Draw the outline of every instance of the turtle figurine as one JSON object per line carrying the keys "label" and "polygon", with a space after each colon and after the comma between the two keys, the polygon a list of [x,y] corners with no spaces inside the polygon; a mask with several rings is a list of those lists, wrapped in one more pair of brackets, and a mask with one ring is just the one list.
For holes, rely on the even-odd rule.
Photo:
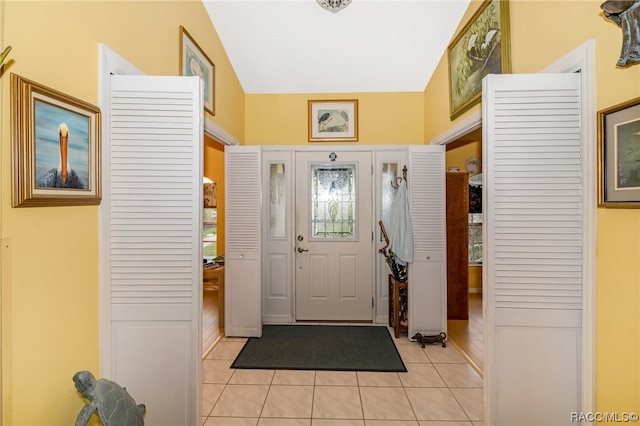
{"label": "turtle figurine", "polygon": [[77,389],[82,396],[90,401],[82,408],[76,419],[75,426],[86,426],[89,420],[93,414],[97,414],[104,426],[143,426],[146,409],[144,404],[137,405],[135,401],[124,388],[111,380],[103,379],[96,380],[93,374],[89,371],[79,371],[73,376],[73,380]]}

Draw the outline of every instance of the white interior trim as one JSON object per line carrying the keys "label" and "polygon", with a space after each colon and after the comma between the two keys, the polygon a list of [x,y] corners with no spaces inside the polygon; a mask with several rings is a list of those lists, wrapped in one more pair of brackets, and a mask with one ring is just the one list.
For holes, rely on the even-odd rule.
{"label": "white interior trim", "polygon": [[597,230],[596,223],[597,203],[595,198],[596,192],[596,174],[592,172],[597,169],[596,164],[596,98],[595,61],[595,40],[590,39],[544,69],[540,72],[553,72],[558,73],[579,72],[581,76],[583,149],[583,177],[584,181],[583,202],[584,214],[583,237],[585,251],[583,260],[582,319],[582,387],[581,408],[583,412],[593,412],[595,408],[595,356],[596,352],[595,339],[596,325],[595,321],[596,305],[596,242]]}
{"label": "white interior trim", "polygon": [[239,145],[239,141],[229,133],[212,121],[207,117],[205,117],[204,124],[204,134],[228,146]]}
{"label": "white interior trim", "polygon": [[431,140],[431,145],[446,145],[455,141],[482,127],[482,111],[478,110],[447,130]]}
{"label": "white interior trim", "polygon": [[110,262],[107,258],[109,251],[105,245],[108,240],[106,236],[110,225],[106,223],[111,205],[110,164],[105,164],[109,157],[105,153],[111,151],[111,74],[121,75],[125,74],[138,75],[145,74],[105,45],[100,42],[99,47],[99,71],[98,88],[99,104],[102,114],[101,146],[102,170],[102,198],[99,208],[99,323],[99,360],[100,376],[105,377],[111,377],[110,362],[111,357],[109,337],[111,333],[111,316],[109,302],[109,296],[110,292],[107,266]]}

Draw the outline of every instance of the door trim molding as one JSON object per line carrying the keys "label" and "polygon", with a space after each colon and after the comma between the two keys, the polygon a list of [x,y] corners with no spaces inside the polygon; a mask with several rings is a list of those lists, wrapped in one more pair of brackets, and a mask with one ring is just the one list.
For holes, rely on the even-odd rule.
{"label": "door trim molding", "polygon": [[111,315],[109,307],[109,280],[107,266],[110,260],[105,257],[110,253],[106,246],[109,224],[107,220],[111,205],[110,164],[104,164],[110,157],[104,154],[111,151],[111,75],[140,75],[145,74],[101,42],[99,46],[99,73],[98,84],[99,106],[102,112],[101,152],[102,164],[101,170],[102,192],[102,200],[98,210],[99,232],[99,361],[100,376],[111,377],[111,356],[109,335],[111,335]]}
{"label": "door trim molding", "polygon": [[[596,271],[596,226],[595,175],[589,171],[595,170],[596,134],[596,115],[595,40],[590,39],[540,71],[546,73],[580,72],[581,78],[582,113],[582,124],[584,151],[584,203],[584,218],[583,239],[585,247],[582,308],[582,340],[581,344],[582,384],[581,409],[585,412],[592,412],[595,407],[595,335],[596,325],[595,321],[596,305],[595,283]],[[432,139],[431,144],[446,145],[482,126],[481,110],[472,114],[436,137]]]}

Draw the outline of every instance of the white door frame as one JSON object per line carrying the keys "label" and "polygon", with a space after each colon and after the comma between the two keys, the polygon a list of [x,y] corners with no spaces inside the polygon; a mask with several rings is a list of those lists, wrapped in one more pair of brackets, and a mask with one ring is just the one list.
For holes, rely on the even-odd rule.
{"label": "white door frame", "polygon": [[[583,195],[587,200],[584,204],[588,207],[584,214],[583,238],[587,261],[584,266],[584,277],[582,293],[582,337],[581,344],[582,364],[581,381],[582,386],[581,405],[583,412],[593,412],[595,405],[595,323],[596,301],[595,285],[596,271],[596,212],[595,190],[596,186],[595,173],[586,173]],[[580,72],[581,78],[582,112],[582,131],[585,148],[584,169],[595,170],[596,125],[595,78],[595,40],[589,40],[540,71],[546,73]],[[477,111],[433,139],[430,144],[446,145],[468,134],[482,126],[482,111]]]}
{"label": "white door frame", "polygon": [[[361,150],[357,151],[345,149],[338,151],[330,148],[310,151],[296,151],[293,156],[295,167],[294,171],[295,175],[293,192],[294,199],[300,196],[298,185],[309,185],[309,180],[303,182],[297,179],[301,166],[305,171],[306,176],[309,172],[309,166],[314,165],[334,164],[333,153],[338,164],[355,164],[356,182],[356,202],[358,215],[356,237],[355,241],[346,241],[351,246],[355,243],[369,242],[370,248],[367,254],[371,262],[368,268],[363,269],[359,268],[360,273],[364,274],[368,273],[372,283],[370,294],[372,301],[375,296],[375,267],[376,263],[374,241],[373,236],[374,232],[375,212],[374,205],[373,158],[374,154],[373,150]],[[302,230],[298,229],[300,222],[299,214],[303,215],[308,209],[300,207],[295,209],[294,222],[294,235],[304,235],[307,239],[301,242],[296,241],[296,246],[301,247],[311,246],[316,248],[321,243],[327,244],[332,242],[331,240],[325,241],[321,239],[312,239],[309,229]],[[374,310],[375,304],[367,300],[368,319],[351,318],[354,320],[375,322]],[[343,159],[342,154],[348,155],[353,154],[368,155],[369,164],[362,164],[359,160]],[[294,252],[292,258],[296,272],[303,259],[299,256],[307,256]],[[297,290],[301,290],[301,296],[305,287],[298,287],[298,272],[294,276],[294,293],[298,296]],[[361,228],[367,224],[362,224],[362,213],[370,214],[369,229]],[[366,177],[367,172],[371,183],[368,188],[361,184],[361,176]],[[359,297],[356,305],[364,317],[364,307],[361,303],[366,302]],[[300,160],[299,154],[312,154],[313,160]],[[295,206],[308,203],[308,199],[294,201]],[[294,300],[296,308],[296,319],[298,315],[297,308],[304,306],[298,306],[299,301],[297,296]],[[363,277],[356,273],[356,283],[361,282]],[[361,194],[365,194],[368,200],[363,200]],[[308,226],[308,217],[303,220]],[[362,206],[362,200],[366,204],[366,208]],[[361,291],[368,291],[358,286]],[[333,316],[338,310],[332,312]],[[305,192],[309,191],[308,186]],[[329,305],[333,305],[330,301]]]}

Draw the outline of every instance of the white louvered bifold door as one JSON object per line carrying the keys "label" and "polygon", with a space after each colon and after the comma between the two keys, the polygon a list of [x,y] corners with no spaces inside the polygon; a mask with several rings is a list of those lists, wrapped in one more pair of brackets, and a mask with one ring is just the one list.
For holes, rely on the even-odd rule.
{"label": "white louvered bifold door", "polygon": [[147,411],[145,423],[152,425],[194,425],[202,423],[200,411],[202,242],[202,197],[203,109],[200,82],[196,77],[119,76],[111,79],[111,146],[108,153],[110,168],[110,193],[106,224],[109,228],[107,249],[108,325],[110,336],[110,378],[126,388],[138,403],[146,404]]}
{"label": "white louvered bifold door", "polygon": [[446,318],[446,218],[445,147],[437,145],[413,146],[409,147],[408,187],[410,198],[410,210],[414,237],[414,262],[409,266],[408,289],[408,336],[412,337],[416,332],[426,335],[432,335],[447,331]]}
{"label": "white louvered bifold door", "polygon": [[250,146],[226,146],[225,151],[225,298],[225,336],[262,337],[262,327],[261,250],[261,154],[260,147]]}
{"label": "white louvered bifold door", "polygon": [[583,178],[579,78],[578,74],[536,74],[532,75],[489,75],[483,82],[483,194],[485,211],[484,232],[484,279],[486,312],[485,425],[571,425],[571,413],[580,411],[581,385],[581,320],[583,269]]}

